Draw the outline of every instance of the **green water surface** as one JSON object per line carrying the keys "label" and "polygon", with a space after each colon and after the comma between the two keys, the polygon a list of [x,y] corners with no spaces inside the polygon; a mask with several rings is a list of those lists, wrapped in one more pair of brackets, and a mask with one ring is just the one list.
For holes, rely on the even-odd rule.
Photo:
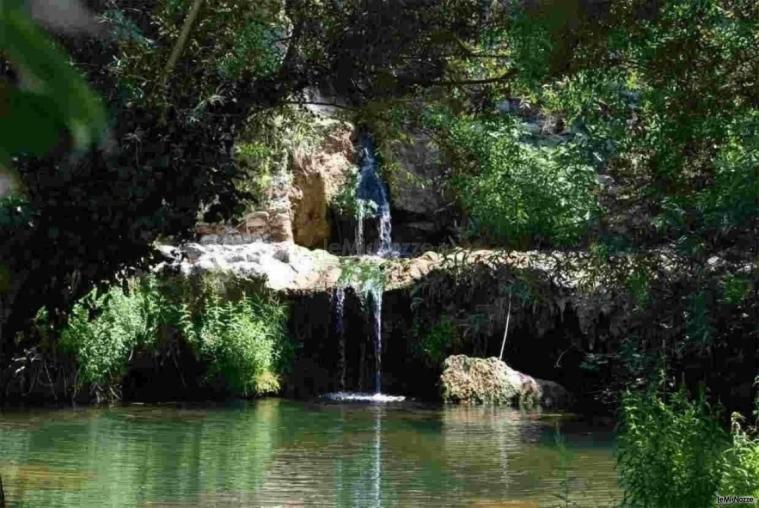
{"label": "green water surface", "polygon": [[[53,507],[162,506],[388,506],[411,507],[468,506],[485,507],[612,506],[618,495],[609,431],[592,428],[567,418],[500,408],[427,406],[415,404],[341,404],[270,399],[222,406],[134,406],[59,410],[7,411],[0,413],[0,470],[9,506]],[[561,452],[555,441],[557,424],[566,443],[567,452]],[[569,493],[569,506],[558,497]]]}

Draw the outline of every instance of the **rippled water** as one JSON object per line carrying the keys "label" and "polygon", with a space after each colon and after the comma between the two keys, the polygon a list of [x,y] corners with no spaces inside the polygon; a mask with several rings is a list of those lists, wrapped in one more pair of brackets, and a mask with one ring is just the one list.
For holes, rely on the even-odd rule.
{"label": "rippled water", "polygon": [[[577,507],[610,506],[618,495],[609,433],[554,415],[524,414],[510,409],[420,406],[411,403],[385,404],[306,403],[272,399],[220,407],[133,406],[105,409],[14,412],[0,413],[0,471],[10,506],[362,506],[438,507],[443,506],[512,507],[563,506],[557,496],[567,491]],[[556,427],[559,423],[569,453],[560,453],[555,445]]]}

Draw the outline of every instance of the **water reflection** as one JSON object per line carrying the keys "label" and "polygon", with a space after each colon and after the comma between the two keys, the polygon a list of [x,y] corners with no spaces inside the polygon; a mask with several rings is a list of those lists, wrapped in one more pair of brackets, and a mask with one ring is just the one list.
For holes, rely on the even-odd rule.
{"label": "water reflection", "polygon": [[[213,408],[139,407],[0,414],[0,469],[11,506],[391,506],[554,506],[559,489],[559,455],[553,443],[554,421],[505,409],[474,407],[431,407],[408,405],[303,403],[275,400]],[[563,431],[573,455],[569,470],[570,485],[581,506],[606,506],[617,493],[608,433],[592,432],[578,424],[563,424]]]}

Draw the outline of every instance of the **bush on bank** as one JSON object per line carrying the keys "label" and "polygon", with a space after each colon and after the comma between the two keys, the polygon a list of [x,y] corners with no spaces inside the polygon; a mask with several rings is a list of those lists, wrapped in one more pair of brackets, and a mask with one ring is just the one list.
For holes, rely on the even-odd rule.
{"label": "bush on bank", "polygon": [[759,439],[754,428],[745,429],[740,425],[741,415],[734,414],[731,434],[724,430],[717,411],[708,404],[704,395],[691,399],[683,388],[671,394],[647,391],[627,393],[623,398],[617,461],[624,496],[622,507],[709,507],[715,504],[717,496],[759,496]]}
{"label": "bush on bank", "polygon": [[231,394],[243,396],[263,395],[279,392],[280,379],[288,367],[293,348],[286,330],[288,307],[256,281],[231,281],[220,275],[206,275],[186,278],[162,279],[152,276],[131,279],[124,288],[113,286],[103,292],[93,291],[76,303],[69,320],[61,332],[61,349],[75,357],[79,371],[78,382],[95,386],[97,390],[114,393],[110,389],[119,385],[127,372],[130,360],[136,352],[157,352],[171,340],[184,341],[206,368],[206,383],[220,382]]}

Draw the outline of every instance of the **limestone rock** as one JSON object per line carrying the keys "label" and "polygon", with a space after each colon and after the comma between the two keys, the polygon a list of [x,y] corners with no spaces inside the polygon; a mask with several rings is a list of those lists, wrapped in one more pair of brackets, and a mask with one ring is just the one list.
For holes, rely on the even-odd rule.
{"label": "limestone rock", "polygon": [[393,146],[394,156],[398,162],[398,167],[393,170],[388,182],[393,203],[393,208],[421,216],[430,217],[441,207],[443,200],[438,190],[439,186],[437,180],[443,172],[441,170],[441,157],[439,151],[429,137],[421,133],[411,134],[409,142],[396,142]]}
{"label": "limestone rock", "polygon": [[[262,278],[269,288],[279,291],[326,291],[335,286],[340,274],[339,259],[324,251],[313,251],[289,242],[278,242],[251,241],[237,244],[231,243],[189,243],[178,248],[185,258],[171,265],[185,275],[207,272],[226,272],[242,278]],[[157,246],[161,252],[170,252],[171,246]]]}
{"label": "limestone rock", "polygon": [[455,355],[447,358],[444,363],[444,369],[440,379],[443,399],[447,403],[473,404],[512,405],[524,407],[567,408],[572,404],[572,398],[568,391],[556,382],[537,379],[517,371],[495,357],[487,358],[474,358],[463,355]]}
{"label": "limestone rock", "polygon": [[440,379],[443,398],[445,402],[468,404],[491,404],[498,405],[513,404],[518,402],[522,387],[522,383],[518,373],[496,358],[471,358],[464,355],[455,355],[447,358],[444,363],[444,369]]}
{"label": "limestone rock", "polygon": [[254,238],[261,239],[269,238],[269,213],[266,211],[258,211],[247,215],[243,218],[242,223],[238,226],[238,230],[240,233],[249,235]]}
{"label": "limestone rock", "polygon": [[293,242],[293,236],[292,221],[289,213],[285,212],[276,213],[270,220],[269,225],[269,240],[273,242]]}
{"label": "limestone rock", "polygon": [[293,159],[293,184],[290,194],[290,199],[292,210],[292,232],[295,243],[308,247],[324,246],[329,240],[331,231],[328,216],[330,203],[348,181],[348,176],[353,169],[355,155],[352,141],[353,129],[349,124],[340,124],[327,135],[318,149],[311,151],[297,151]]}

